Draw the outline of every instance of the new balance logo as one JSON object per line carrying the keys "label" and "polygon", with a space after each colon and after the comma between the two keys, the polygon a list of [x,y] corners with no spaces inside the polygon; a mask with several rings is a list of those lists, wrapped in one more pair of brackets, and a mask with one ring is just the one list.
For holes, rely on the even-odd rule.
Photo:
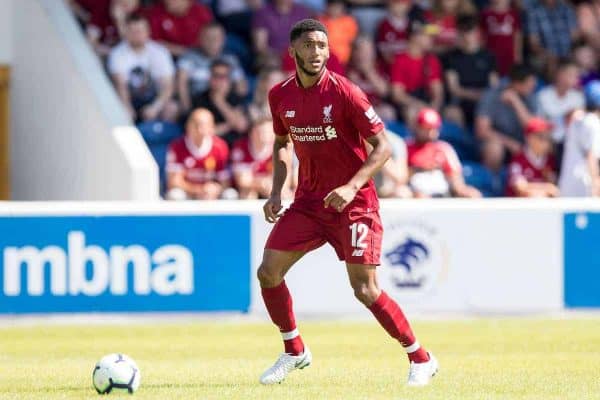
{"label": "new balance logo", "polygon": [[286,110],[285,117],[288,118],[294,118],[295,114],[295,111],[293,110],[288,110],[287,112]]}
{"label": "new balance logo", "polygon": [[364,252],[364,249],[355,249],[352,254],[353,257],[359,257],[363,256]]}

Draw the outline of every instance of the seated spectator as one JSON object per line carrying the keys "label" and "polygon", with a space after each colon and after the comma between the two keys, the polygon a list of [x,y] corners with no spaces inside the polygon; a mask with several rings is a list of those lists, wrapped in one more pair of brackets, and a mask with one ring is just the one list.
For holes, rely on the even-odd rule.
{"label": "seated spectator", "polygon": [[476,17],[472,16],[460,16],[457,22],[457,27],[459,34],[458,47],[444,57],[445,74],[448,90],[451,97],[451,103],[459,107],[468,126],[472,126],[474,119],[475,108],[483,93],[488,87],[497,85],[498,76],[495,72],[495,58],[489,51],[481,47],[480,34]]}
{"label": "seated spectator", "polygon": [[513,8],[511,0],[491,0],[489,7],[481,11],[480,18],[480,22],[484,38],[485,46],[495,57],[498,71],[501,76],[506,76],[514,64],[522,62],[523,42],[522,26],[520,13],[517,9]]}
{"label": "seated spectator", "polygon": [[289,33],[292,26],[297,22],[305,18],[309,18],[314,14],[311,10],[299,4],[294,3],[293,0],[272,0],[259,9],[253,16],[252,23],[252,39],[254,51],[256,55],[256,66],[258,70],[263,64],[267,64],[269,58],[280,56],[289,47]]}
{"label": "seated spectator", "polygon": [[565,120],[566,115],[576,109],[584,108],[585,104],[584,95],[578,87],[579,85],[578,68],[571,60],[563,60],[558,65],[554,75],[553,83],[540,90],[537,94],[538,114],[552,122],[554,127],[552,134],[553,140],[557,143],[562,143],[564,138]]}
{"label": "seated spectator", "polygon": [[195,45],[200,31],[202,27],[213,20],[213,15],[209,8],[194,0],[163,0],[149,8],[147,15],[150,23],[152,34],[152,38],[167,47],[172,55],[176,57],[180,56],[190,48]]}
{"label": "seated spectator", "polygon": [[280,69],[273,68],[262,69],[259,74],[256,86],[252,100],[247,107],[247,113],[252,123],[262,119],[268,119],[272,118],[270,108],[268,101],[268,93],[270,89],[278,83],[284,80],[286,76]]}
{"label": "seated spectator", "polygon": [[350,56],[352,44],[358,33],[358,26],[356,20],[351,15],[347,14],[345,9],[344,0],[327,0],[327,6],[324,14],[320,15],[318,18],[326,28],[328,32],[328,37],[330,52],[336,55],[340,62],[344,65],[348,63]]}
{"label": "seated spectator", "polygon": [[396,120],[397,118],[394,107],[386,101],[390,94],[390,90],[387,78],[382,68],[377,64],[374,44],[370,38],[363,36],[359,36],[355,41],[353,45],[353,49],[347,72],[347,77],[363,90],[379,116],[385,121]]}
{"label": "seated spectator", "polygon": [[[239,193],[239,199],[247,199],[268,198],[271,192],[273,167],[272,160],[274,133],[271,119],[263,119],[255,122],[249,133],[248,137],[242,138],[234,143],[231,153],[231,158],[234,183]],[[285,194],[286,199],[291,196],[288,188]]]}
{"label": "seated spectator", "polygon": [[[517,64],[510,71],[508,81],[488,90],[483,96],[477,106],[475,121],[475,132],[480,141],[498,141],[504,149],[504,159],[510,154],[515,155],[521,152],[524,140],[523,131],[523,126],[532,116],[536,109],[534,91],[536,84],[536,77],[531,69],[523,65]],[[493,170],[500,161],[488,155],[482,154],[482,158],[489,161],[492,165],[485,165]],[[495,148],[498,146],[487,146],[484,148]]]}
{"label": "seated spectator", "polygon": [[423,24],[419,21],[413,21],[410,26],[407,51],[397,56],[391,69],[391,94],[393,102],[406,114],[410,114],[411,109],[419,109],[426,106],[439,110],[443,104],[444,92],[442,81],[442,67],[438,57],[430,52],[432,47],[431,26]]}
{"label": "seated spectator", "polygon": [[560,194],[564,197],[579,197],[600,196],[600,173],[599,169],[600,149],[600,81],[595,81],[586,85],[585,92],[589,113],[582,109],[577,110],[569,116],[566,131],[563,159],[559,181]]}
{"label": "seated spectator", "polygon": [[508,168],[507,195],[514,197],[557,197],[559,193],[556,183],[556,167],[554,158],[552,155],[552,137],[551,139],[552,125],[547,121],[538,117],[532,117],[527,123],[525,127],[526,143],[522,151],[513,157]]}
{"label": "seated spectator", "polygon": [[248,122],[244,114],[242,105],[244,101],[232,90],[231,73],[231,67],[228,62],[221,60],[216,60],[211,66],[211,74],[207,90],[196,97],[192,98],[192,102],[193,108],[206,108],[213,114],[216,125],[215,130],[216,135],[222,138],[230,145],[241,135],[245,133],[248,127]]}
{"label": "seated spectator", "polygon": [[588,0],[576,3],[576,14],[578,23],[578,27],[581,33],[582,38],[592,45],[596,50],[600,50],[600,1],[596,0]]}
{"label": "seated spectator", "polygon": [[459,15],[476,15],[476,9],[470,0],[433,0],[433,5],[431,9],[425,12],[424,17],[426,22],[437,27],[434,39],[433,51],[438,54],[442,54],[456,47],[458,36],[456,25],[456,20]]}
{"label": "seated spectator", "polygon": [[198,109],[193,111],[187,121],[185,136],[174,140],[170,145],[168,150],[166,167],[167,177],[167,200],[184,200],[188,199],[209,200],[219,199],[225,188],[230,187],[230,172],[228,168],[229,152],[227,144],[221,139],[215,135],[215,125],[213,117],[210,111],[206,109]]}
{"label": "seated spectator", "polygon": [[571,5],[561,0],[538,0],[526,11],[527,19],[528,45],[534,57],[533,60],[534,64],[539,67],[541,71],[552,74],[560,57],[565,57],[569,56],[572,45],[579,35],[575,13]]}
{"label": "seated spectator", "polygon": [[121,39],[125,36],[126,18],[140,10],[140,0],[112,0],[106,5],[106,9],[101,12],[93,13],[86,27],[86,35],[88,40],[97,54],[101,57],[106,57],[110,52],[111,48],[118,44]]}
{"label": "seated spectator", "polygon": [[126,25],[125,40],[111,51],[108,61],[108,68],[117,90],[118,94],[129,113],[136,122],[160,119],[171,121],[175,121],[178,112],[176,103],[171,99],[174,87],[174,65],[168,50],[162,46],[150,40],[148,23],[145,18],[135,14],[128,17]]}
{"label": "seated spectator", "polygon": [[212,22],[204,26],[200,32],[198,39],[198,47],[191,49],[182,55],[177,61],[178,71],[177,81],[179,98],[184,111],[189,112],[192,106],[192,98],[199,96],[208,89],[211,72],[211,64],[218,59],[225,61],[231,66],[231,79],[233,83],[233,89],[236,94],[241,97],[247,96],[248,88],[248,84],[244,72],[236,55],[223,52],[225,40],[225,32],[222,26],[215,22]]}
{"label": "seated spectator", "polygon": [[407,153],[406,144],[402,138],[391,131],[387,131],[386,133],[392,149],[392,155],[383,166],[379,174],[375,175],[375,182],[379,196],[383,198],[408,198],[412,197],[412,193],[408,185],[408,174]]}
{"label": "seated spectator", "polygon": [[580,41],[574,45],[572,53],[573,55],[573,59],[579,70],[579,83],[581,87],[585,86],[588,83],[595,80],[600,80],[600,74],[598,70],[598,55],[592,46],[583,41]]}
{"label": "seated spectator", "polygon": [[466,184],[463,177],[461,164],[453,148],[447,143],[438,139],[442,121],[438,112],[430,108],[422,108],[417,115],[414,131],[414,138],[407,142],[407,156],[409,171],[409,185],[415,197],[421,198],[428,197],[447,197],[451,196],[462,197],[481,197],[481,193],[476,189]]}

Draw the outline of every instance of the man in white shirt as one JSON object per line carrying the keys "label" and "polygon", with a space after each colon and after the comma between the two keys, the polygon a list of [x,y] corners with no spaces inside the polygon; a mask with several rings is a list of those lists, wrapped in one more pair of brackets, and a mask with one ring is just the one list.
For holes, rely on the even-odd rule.
{"label": "man in white shirt", "polygon": [[559,180],[559,186],[561,197],[577,197],[600,196],[600,174],[599,170],[600,148],[600,81],[592,81],[585,86],[585,95],[589,111],[587,112],[582,109],[574,111],[568,119],[566,131],[564,151],[561,172]]}
{"label": "man in white shirt", "polygon": [[175,68],[170,54],[166,48],[150,39],[150,32],[147,20],[139,15],[133,15],[127,18],[126,25],[125,40],[118,45],[111,51],[108,61],[108,68],[117,90],[119,96],[132,117],[136,122],[160,119],[174,122],[177,117],[177,105],[172,99],[174,84]]}
{"label": "man in white shirt", "polygon": [[579,79],[578,67],[571,61],[564,61],[559,64],[555,74],[553,84],[547,86],[537,93],[538,111],[546,119],[552,122],[554,126],[552,133],[552,138],[555,143],[563,143],[565,132],[565,118],[568,113],[576,109],[582,109],[585,105],[585,101],[583,93],[577,88]]}

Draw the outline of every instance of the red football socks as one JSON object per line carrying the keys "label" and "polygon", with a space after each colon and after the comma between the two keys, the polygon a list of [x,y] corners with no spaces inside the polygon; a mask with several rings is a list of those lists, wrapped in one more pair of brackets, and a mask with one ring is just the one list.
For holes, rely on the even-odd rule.
{"label": "red football socks", "polygon": [[292,305],[293,305],[292,299],[284,280],[280,285],[272,288],[262,288],[261,291],[265,305],[273,323],[278,326],[284,340],[285,352],[292,355],[298,355],[302,353],[304,349],[304,345],[297,329]]}
{"label": "red football socks", "polygon": [[387,332],[391,336],[400,342],[407,352],[409,360],[416,363],[427,362],[429,358],[428,354],[424,348],[422,348],[416,340],[409,323],[401,309],[395,301],[389,297],[383,290],[375,302],[368,307],[378,321]]}

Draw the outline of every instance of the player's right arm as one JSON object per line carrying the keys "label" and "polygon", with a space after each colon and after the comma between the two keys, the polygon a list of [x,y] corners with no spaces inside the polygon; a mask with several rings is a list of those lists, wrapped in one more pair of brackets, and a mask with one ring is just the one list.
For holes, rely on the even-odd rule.
{"label": "player's right arm", "polygon": [[285,183],[288,178],[292,167],[291,154],[291,140],[289,135],[275,135],[275,139],[273,147],[273,180],[271,194],[263,208],[266,221],[273,224],[280,217],[278,215],[282,208],[281,201],[281,194]]}

